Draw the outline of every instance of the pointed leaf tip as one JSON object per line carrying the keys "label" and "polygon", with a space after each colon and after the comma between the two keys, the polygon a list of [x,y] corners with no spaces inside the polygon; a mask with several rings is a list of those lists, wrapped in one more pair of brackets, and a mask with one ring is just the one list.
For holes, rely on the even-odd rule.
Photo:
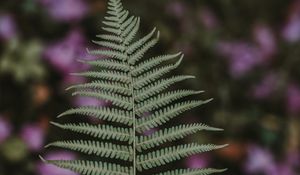
{"label": "pointed leaf tip", "polygon": [[44,163],[47,163],[47,159],[46,161],[40,154],[39,156],[40,160]]}

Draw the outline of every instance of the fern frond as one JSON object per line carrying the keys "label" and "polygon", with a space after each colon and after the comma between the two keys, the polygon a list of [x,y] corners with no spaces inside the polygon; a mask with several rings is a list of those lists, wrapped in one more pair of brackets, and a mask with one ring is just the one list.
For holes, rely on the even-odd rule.
{"label": "fern frond", "polygon": [[[189,89],[176,89],[170,92],[169,88],[175,84],[196,77],[185,75],[164,77],[179,66],[184,56],[181,52],[173,54],[145,57],[149,50],[158,43],[160,32],[154,27],[152,31],[140,38],[135,38],[140,27],[140,17],[130,15],[128,11],[124,9],[121,0],[108,0],[107,12],[103,22],[103,34],[97,35],[98,39],[92,42],[101,47],[97,49],[87,50],[88,54],[96,56],[97,60],[78,60],[83,64],[91,65],[94,69],[83,72],[75,73],[71,75],[84,77],[92,79],[88,82],[71,86],[66,90],[72,90],[74,96],[82,96],[111,102],[106,107],[86,106],[69,109],[57,117],[76,115],[104,120],[110,124],[93,125],[88,123],[73,123],[61,124],[52,122],[52,124],[62,129],[89,136],[88,140],[81,140],[57,141],[49,144],[49,146],[73,150],[82,153],[104,158],[121,161],[122,165],[101,162],[80,160],[50,160],[45,162],[77,172],[83,175],[137,175],[137,170],[142,171],[152,168],[161,166],[191,155],[221,148],[227,145],[216,145],[210,144],[202,145],[194,143],[161,148],[163,144],[180,139],[184,137],[202,130],[214,131],[222,130],[202,124],[182,124],[168,128],[161,127],[167,122],[185,112],[209,102],[211,100],[192,100],[188,98],[203,92]],[[205,175],[225,171],[215,169],[176,169],[156,175]],[[160,126],[160,130],[146,136],[144,131]]]}
{"label": "fern frond", "polygon": [[132,108],[132,106],[130,104],[130,98],[121,95],[113,94],[114,93],[98,90],[99,91],[81,90],[77,90],[79,91],[75,91],[72,95],[84,96],[87,97],[96,98],[111,102],[112,104],[116,106],[127,110],[131,110]]}
{"label": "fern frond", "polygon": [[122,24],[121,27],[122,32],[123,31],[125,27],[128,27],[124,25],[127,23],[123,22],[128,18],[129,14],[129,11],[127,10],[125,10],[121,12],[119,16],[118,23]]}
{"label": "fern frond", "polygon": [[105,143],[96,141],[84,140],[75,140],[73,141],[59,141],[52,143],[49,144],[45,147],[59,147],[73,150],[88,154],[94,154],[98,156],[114,159],[119,159],[127,161],[127,160],[132,161],[132,155],[131,157],[132,148],[131,148],[127,146],[116,145],[111,143]]}
{"label": "fern frond", "polygon": [[123,51],[125,50],[125,47],[118,44],[112,43],[113,42],[101,41],[91,41],[94,43],[100,46],[109,48],[110,49],[114,49],[122,52]]}
{"label": "fern frond", "polygon": [[90,83],[80,84],[71,86],[66,90],[75,89],[92,89],[101,90],[113,93],[119,93],[117,94],[128,95],[128,97],[131,93],[130,89],[124,85],[120,83],[113,83],[106,81],[94,81]]}
{"label": "fern frond", "polygon": [[130,175],[130,168],[121,166],[120,165],[103,162],[88,161],[82,160],[44,160],[44,162],[58,166],[58,167],[68,169],[81,174],[84,175],[99,175],[97,174],[106,175],[113,175],[111,174],[118,175]]}
{"label": "fern frond", "polygon": [[69,130],[75,132],[84,134],[101,139],[113,139],[119,141],[126,141],[130,143],[128,144],[132,143],[132,137],[131,139],[132,129],[117,127],[115,127],[107,125],[91,125],[86,123],[72,124],[61,124],[53,122],[51,122],[51,124],[62,129]]}
{"label": "fern frond", "polygon": [[164,93],[165,94],[161,94],[152,98],[147,99],[146,101],[142,102],[138,105],[137,106],[136,112],[138,115],[143,113],[152,111],[168,104],[176,100],[189,96],[199,94],[204,92],[202,91],[184,90],[176,90],[176,91]]}
{"label": "fern frond", "polygon": [[107,59],[104,59],[100,60],[92,60],[94,61],[79,60],[79,61],[86,64],[100,68],[109,69],[117,70],[125,72],[128,72],[129,70],[129,68],[121,62],[115,60]]}
{"label": "fern frond", "polygon": [[148,42],[150,38],[151,39],[154,34],[156,30],[156,28],[154,28],[149,34],[137,41],[130,45],[127,50],[127,53],[131,54],[137,50],[137,49],[146,44],[147,40]]}
{"label": "fern frond", "polygon": [[157,35],[157,37],[144,44],[142,48],[138,50],[133,54],[130,57],[128,63],[129,61],[129,64],[133,65],[140,60],[149,49],[155,46],[158,42],[160,36],[160,32],[158,32]]}
{"label": "fern frond", "polygon": [[146,75],[142,75],[137,78],[136,79],[134,85],[137,88],[141,88],[145,86],[150,83],[154,82],[157,79],[161,77],[166,74],[172,70],[173,70],[179,66],[181,62],[183,57],[182,57],[174,64],[168,65],[163,67],[152,70],[147,73],[144,74]]}
{"label": "fern frond", "polygon": [[[127,18],[125,22],[125,19],[124,22],[122,22],[121,26],[122,31],[123,30],[128,27],[128,26],[134,22],[134,20],[137,20],[137,18],[133,16],[129,17],[128,20]],[[124,21],[122,20],[122,18],[121,21]]]}
{"label": "fern frond", "polygon": [[156,82],[153,84],[148,85],[150,86],[143,87],[145,88],[135,90],[135,100],[138,102],[142,101],[156,94],[158,94],[162,91],[168,88],[172,85],[179,82],[186,80],[196,78],[193,76],[175,76],[167,79],[163,79]]}
{"label": "fern frond", "polygon": [[188,125],[181,125],[170,128],[160,130],[148,136],[141,136],[137,144],[137,148],[139,151],[144,150],[145,150],[161,145],[161,144],[183,138],[188,135],[196,133],[196,132],[204,130],[209,131],[222,131],[222,129],[211,127],[204,124],[190,124]]}
{"label": "fern frond", "polygon": [[221,173],[226,171],[228,169],[216,169],[209,168],[205,169],[178,169],[165,172],[163,172],[155,175],[208,175],[216,173]]}
{"label": "fern frond", "polygon": [[126,73],[115,71],[106,71],[102,70],[104,71],[98,71],[100,72],[95,71],[91,71],[78,73],[73,73],[70,75],[79,76],[88,77],[92,78],[105,80],[114,81],[120,82],[128,84],[130,83],[130,81]]}
{"label": "fern frond", "polygon": [[157,111],[153,114],[147,117],[137,119],[137,123],[136,130],[141,133],[152,128],[156,127],[165,123],[171,119],[184,112],[191,109],[207,103],[212,100],[207,100],[205,101],[190,101],[182,102],[175,104],[171,106],[166,107]]}
{"label": "fern frond", "polygon": [[77,114],[81,115],[94,117],[99,119],[108,121],[121,123],[124,124],[131,126],[133,122],[132,118],[128,116],[132,115],[133,114],[129,111],[122,111],[122,110],[105,107],[97,107],[87,106],[85,107],[81,107],[73,109],[70,109],[66,111],[58,116],[59,118],[64,116]]}
{"label": "fern frond", "polygon": [[124,31],[122,36],[124,37],[124,42],[126,45],[130,43],[134,38],[138,31],[140,24],[140,19],[138,16],[135,21],[130,24],[129,25]]}
{"label": "fern frond", "polygon": [[123,32],[119,29],[117,29],[110,27],[102,27],[103,30],[116,35],[119,35]]}
{"label": "fern frond", "polygon": [[179,52],[179,53],[171,55],[167,55],[159,56],[155,57],[141,63],[137,66],[136,65],[136,69],[132,71],[132,74],[135,76],[137,76],[143,73],[144,73],[149,70],[163,62],[166,61],[173,59],[179,56],[180,54],[181,56],[181,52]]}
{"label": "fern frond", "polygon": [[97,37],[104,40],[111,41],[119,43],[122,42],[122,38],[118,36],[105,34],[100,34],[102,35],[96,35],[96,37]]}
{"label": "fern frond", "polygon": [[109,50],[105,50],[101,49],[100,51],[100,49],[96,50],[91,50],[87,49],[88,54],[93,55],[100,55],[104,58],[115,58],[115,59],[123,61],[126,60],[127,56],[121,52],[117,51]]}
{"label": "fern frond", "polygon": [[188,144],[170,147],[159,150],[143,155],[138,156],[138,159],[137,166],[140,171],[143,169],[148,169],[163,165],[164,165],[173,161],[181,159],[181,158],[189,156],[195,154],[209,151],[222,148],[228,145],[210,145],[212,144],[206,145],[201,145],[193,143],[192,144]]}

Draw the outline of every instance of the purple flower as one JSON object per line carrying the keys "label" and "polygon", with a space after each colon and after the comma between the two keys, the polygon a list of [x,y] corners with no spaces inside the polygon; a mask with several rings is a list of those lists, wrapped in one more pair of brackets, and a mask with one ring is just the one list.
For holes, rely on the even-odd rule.
{"label": "purple flower", "polygon": [[293,168],[289,165],[284,163],[285,164],[278,164],[272,169],[266,170],[265,173],[267,175],[296,175],[292,169]]}
{"label": "purple flower", "polygon": [[202,154],[198,155],[193,155],[188,157],[185,162],[187,168],[204,168],[208,166],[210,160],[208,156],[205,154]]}
{"label": "purple flower", "polygon": [[186,7],[184,3],[181,2],[183,1],[170,1],[170,2],[167,6],[166,10],[168,14],[174,16],[178,18],[182,18],[186,12],[187,11]]}
{"label": "purple flower", "polygon": [[143,132],[143,135],[148,136],[153,134],[159,130],[158,128],[153,128],[149,129]]}
{"label": "purple flower", "polygon": [[0,38],[4,39],[5,40],[9,40],[16,36],[17,32],[16,31],[16,25],[14,20],[12,16],[8,14],[2,14],[4,15],[0,15]]}
{"label": "purple flower", "polygon": [[207,7],[204,8],[199,11],[199,16],[198,16],[200,21],[204,26],[207,29],[215,29],[219,24],[218,20],[213,12]]}
{"label": "purple flower", "polygon": [[291,42],[296,42],[300,40],[300,1],[293,1],[295,2],[291,4],[290,13],[287,19],[287,21],[285,25],[282,30],[282,36],[286,41]]}
{"label": "purple flower", "polygon": [[217,44],[217,52],[228,59],[229,63],[230,71],[231,76],[235,78],[239,78],[245,75],[249,72],[253,70],[254,68],[262,63],[263,63],[263,58],[260,49],[251,44],[244,42],[230,42],[222,41]]}
{"label": "purple flower", "polygon": [[85,97],[80,96],[76,97],[74,102],[76,106],[105,106],[106,104],[106,102],[105,101],[90,97]]}
{"label": "purple flower", "polygon": [[94,59],[93,57],[87,54],[86,53],[86,42],[85,38],[82,33],[78,30],[72,30],[69,35],[64,38],[64,39],[53,44],[49,46],[46,50],[44,54],[46,59],[60,72],[63,74],[64,78],[64,82],[67,84],[84,82],[86,80],[82,77],[76,76],[70,76],[70,72],[71,73],[82,71],[88,69],[89,67],[88,65],[78,62],[77,59],[81,58],[90,59]]}
{"label": "purple flower", "polygon": [[10,123],[1,116],[0,117],[0,144],[6,140],[11,134],[12,130],[12,127]]}
{"label": "purple flower", "polygon": [[265,58],[269,58],[275,54],[277,48],[276,43],[275,37],[273,32],[270,27],[265,24],[259,24],[254,27],[253,36],[254,34],[254,39],[257,43],[264,57]]}
{"label": "purple flower", "polygon": [[294,84],[290,84],[288,88],[287,87],[286,98],[286,107],[288,112],[292,114],[295,114],[300,112],[300,87]]}
{"label": "purple flower", "polygon": [[278,76],[276,74],[272,73],[268,73],[268,74],[264,76],[260,82],[253,87],[252,92],[253,97],[257,99],[265,99],[271,96],[274,91],[275,91],[278,84],[277,79],[278,81]]}
{"label": "purple flower", "polygon": [[[39,161],[36,168],[39,175],[78,175],[78,174],[69,170],[60,168],[53,165],[47,164],[40,162]],[[58,151],[56,152],[52,152],[48,153],[45,157],[46,160],[74,160],[76,157],[74,153],[66,151]]]}
{"label": "purple flower", "polygon": [[88,10],[87,4],[82,0],[62,0],[64,1],[58,0],[40,0],[41,2],[47,9],[46,9],[50,16],[54,19],[58,21],[69,22],[77,21],[80,20],[87,14]]}
{"label": "purple flower", "polygon": [[40,151],[42,148],[44,144],[44,131],[41,127],[36,124],[27,124],[22,128],[21,133],[21,137],[24,142],[30,150],[35,151]]}
{"label": "purple flower", "polygon": [[248,147],[248,157],[245,163],[245,172],[249,174],[259,173],[272,172],[273,172],[276,167],[274,162],[273,157],[270,151],[255,145],[252,145]]}

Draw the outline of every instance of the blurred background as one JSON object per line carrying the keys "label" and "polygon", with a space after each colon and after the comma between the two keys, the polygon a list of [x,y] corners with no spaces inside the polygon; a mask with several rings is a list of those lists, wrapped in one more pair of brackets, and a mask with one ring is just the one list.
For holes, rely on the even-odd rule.
{"label": "blurred background", "polygon": [[[202,143],[231,144],[226,149],[193,156],[175,163],[179,166],[193,168],[209,167],[228,168],[224,175],[300,175],[300,17],[300,0],[185,0],[123,0],[124,5],[133,14],[142,17],[141,34],[147,34],[155,25],[161,32],[160,44],[152,50],[156,55],[164,53],[174,53],[181,50],[186,55],[183,64],[175,72],[181,74],[197,75],[195,80],[185,82],[180,86],[207,91],[202,99],[214,97],[214,101],[173,120],[171,124],[193,122],[201,122],[214,126],[224,128],[225,132],[211,133],[203,132],[191,136],[181,142],[195,140]],[[74,173],[41,163],[38,157],[39,153],[49,159],[73,159],[81,155],[74,152],[52,149],[45,151],[43,146],[51,141],[72,137],[69,133],[49,125],[49,121],[65,122],[70,119],[56,119],[57,115],[69,108],[81,105],[106,105],[93,99],[72,97],[70,92],[66,92],[65,88],[72,84],[88,81],[70,76],[69,73],[89,69],[75,60],[85,55],[85,48],[94,46],[90,41],[101,32],[101,24],[106,8],[107,0],[0,0],[0,175],[74,175]]]}

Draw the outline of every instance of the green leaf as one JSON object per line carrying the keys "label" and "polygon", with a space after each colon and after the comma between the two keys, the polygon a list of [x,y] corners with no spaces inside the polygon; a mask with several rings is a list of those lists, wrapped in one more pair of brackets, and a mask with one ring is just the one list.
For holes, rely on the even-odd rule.
{"label": "green leaf", "polygon": [[132,161],[132,155],[131,157],[132,148],[130,148],[126,146],[117,145],[110,143],[105,143],[96,141],[84,140],[75,140],[73,141],[58,141],[47,145],[46,147],[59,147],[73,150],[88,154],[94,154],[101,157],[105,157],[113,159],[119,159],[127,161],[128,160]]}
{"label": "green leaf", "polygon": [[116,122],[124,124],[131,126],[133,122],[131,117],[128,116],[132,115],[131,112],[122,110],[104,107],[97,107],[87,106],[85,107],[81,107],[73,109],[70,109],[66,111],[58,116],[59,118],[65,116],[69,115],[73,115],[77,114],[82,115],[94,117],[103,120],[108,120],[106,121]]}
{"label": "green leaf", "polygon": [[143,155],[138,156],[138,163],[137,161],[138,169],[140,170],[144,169],[148,169],[163,165],[164,165],[173,161],[195,154],[214,150],[222,148],[228,145],[210,145],[212,144],[206,145],[201,145],[193,143],[191,144],[187,144],[176,146],[165,148]]}
{"label": "green leaf", "polygon": [[209,131],[222,131],[222,129],[211,127],[204,124],[190,124],[188,125],[180,125],[160,130],[148,136],[141,136],[137,144],[137,149],[141,151],[149,149],[154,147],[159,146],[167,142],[169,142],[184,138],[188,135],[196,133],[196,132],[204,130]]}
{"label": "green leaf", "polygon": [[53,122],[50,123],[62,129],[69,130],[75,132],[84,134],[89,135],[96,138],[101,139],[113,139],[119,141],[126,141],[130,144],[132,143],[132,139],[131,135],[132,133],[132,129],[130,129],[119,127],[115,127],[108,125],[93,125],[85,123],[71,124],[73,123],[65,124],[61,124]]}

